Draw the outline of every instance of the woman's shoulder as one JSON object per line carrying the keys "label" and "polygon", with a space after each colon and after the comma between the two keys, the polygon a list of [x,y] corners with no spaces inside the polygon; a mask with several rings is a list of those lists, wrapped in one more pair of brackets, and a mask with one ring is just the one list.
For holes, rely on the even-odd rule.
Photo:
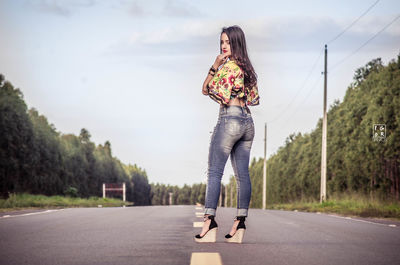
{"label": "woman's shoulder", "polygon": [[225,64],[226,65],[238,66],[238,64],[236,60],[232,59],[228,60]]}
{"label": "woman's shoulder", "polygon": [[231,60],[227,61],[224,65],[223,68],[225,68],[225,70],[237,71],[241,71],[241,69],[235,60]]}

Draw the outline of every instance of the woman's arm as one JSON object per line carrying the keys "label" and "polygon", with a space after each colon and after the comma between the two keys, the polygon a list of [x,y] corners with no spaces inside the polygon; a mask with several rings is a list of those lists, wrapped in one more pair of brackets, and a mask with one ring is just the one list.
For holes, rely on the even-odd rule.
{"label": "woman's arm", "polygon": [[[210,71],[209,71],[207,76],[203,84],[202,90],[202,94],[204,95],[208,95],[208,90],[207,86],[213,77],[213,75],[211,75]],[[215,65],[215,62],[212,67],[217,70],[218,68],[219,67]]]}
{"label": "woman's arm", "polygon": [[[230,52],[228,55],[228,53],[226,54],[222,54],[218,55],[213,65],[211,66],[215,69],[218,70],[218,67],[225,62],[228,56],[230,56]],[[211,72],[209,72],[203,84],[202,89],[202,94],[204,95],[208,95],[208,90],[207,86],[213,77],[214,76],[209,73]]]}

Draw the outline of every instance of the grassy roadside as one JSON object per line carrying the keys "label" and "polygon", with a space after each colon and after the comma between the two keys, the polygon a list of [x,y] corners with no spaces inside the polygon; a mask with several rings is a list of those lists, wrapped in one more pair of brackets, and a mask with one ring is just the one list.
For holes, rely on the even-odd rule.
{"label": "grassy roadside", "polygon": [[[296,202],[280,204],[267,204],[267,209],[295,210],[309,212],[332,213],[347,216],[354,216],[380,218],[385,218],[400,221],[400,202],[367,197],[363,195],[355,194],[342,194],[330,196],[327,201],[321,204],[319,200],[311,199],[306,199]],[[25,193],[20,194],[13,194],[6,200],[0,198],[0,212],[12,211],[26,209],[51,208],[78,207],[98,207],[99,204],[103,207],[119,207],[125,204],[122,200],[110,198],[91,197],[88,199],[59,196],[32,195]],[[124,205],[131,205],[134,203],[128,202]]]}
{"label": "grassy roadside", "polygon": [[341,194],[339,195],[334,195],[329,198],[325,202],[321,203],[316,200],[304,200],[299,202],[295,202],[282,204],[277,204],[267,205],[267,209],[273,209],[294,210],[310,212],[332,213],[347,216],[371,217],[378,218],[386,218],[400,221],[400,202],[392,200],[382,200],[375,198],[371,198],[363,195],[355,194]]}
{"label": "grassy roadside", "polygon": [[125,205],[132,205],[132,202],[124,202],[118,199],[110,198],[90,197],[89,199],[68,197],[62,196],[55,196],[35,195],[24,193],[19,194],[11,194],[8,199],[0,199],[0,212],[12,211],[26,209],[49,208],[79,207],[98,207],[98,205],[102,205],[102,207],[117,207]]}

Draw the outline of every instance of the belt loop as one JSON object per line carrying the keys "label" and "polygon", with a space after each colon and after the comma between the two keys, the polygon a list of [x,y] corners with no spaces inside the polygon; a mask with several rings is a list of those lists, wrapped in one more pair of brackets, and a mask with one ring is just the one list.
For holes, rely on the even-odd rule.
{"label": "belt loop", "polygon": [[243,107],[242,105],[243,113],[248,114],[248,109],[246,103]]}

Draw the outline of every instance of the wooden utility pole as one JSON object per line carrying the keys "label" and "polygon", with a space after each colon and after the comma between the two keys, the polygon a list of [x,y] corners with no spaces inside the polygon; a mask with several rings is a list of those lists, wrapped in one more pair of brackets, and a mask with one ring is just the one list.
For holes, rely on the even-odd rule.
{"label": "wooden utility pole", "polygon": [[222,207],[222,186],[223,188],[222,183],[221,181],[220,188],[219,203],[219,207]]}
{"label": "wooden utility pole", "polygon": [[233,207],[233,182],[231,182],[230,187],[230,207]]}
{"label": "wooden utility pole", "polygon": [[123,200],[125,203],[126,199],[126,185],[124,181],[123,183]]}
{"label": "wooden utility pole", "polygon": [[224,203],[224,207],[229,207],[227,206],[228,196],[228,185],[225,185],[225,194]]}
{"label": "wooden utility pole", "polygon": [[266,158],[267,136],[267,123],[265,123],[264,143],[264,156],[263,173],[263,204],[262,209],[266,210],[266,172],[267,162]]}
{"label": "wooden utility pole", "polygon": [[324,74],[324,93],[323,114],[322,135],[322,140],[321,161],[321,178],[320,203],[324,202],[326,199],[326,179],[327,161],[326,157],[327,141],[327,115],[326,111],[327,99],[327,45],[325,45],[325,53]]}
{"label": "wooden utility pole", "polygon": [[173,200],[172,199],[173,193],[171,192],[169,192],[169,205],[172,205],[173,204]]}

